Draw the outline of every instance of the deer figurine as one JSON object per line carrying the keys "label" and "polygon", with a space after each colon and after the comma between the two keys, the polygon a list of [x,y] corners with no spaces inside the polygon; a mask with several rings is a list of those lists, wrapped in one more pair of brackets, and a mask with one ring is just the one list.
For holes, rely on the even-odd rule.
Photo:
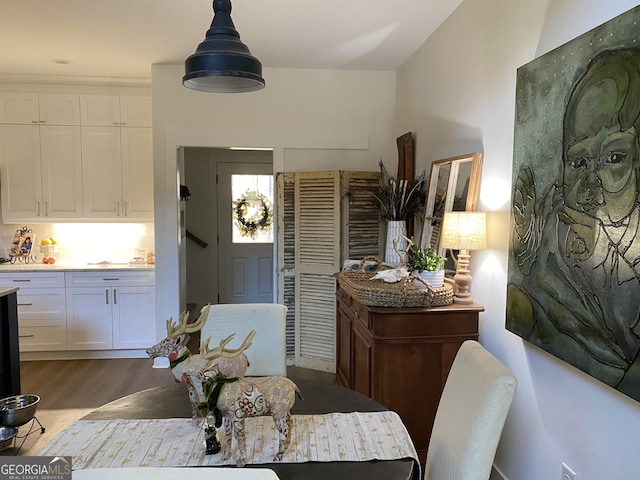
{"label": "deer figurine", "polygon": [[[209,391],[217,391],[217,398],[208,396],[209,409],[213,403],[216,410],[220,412],[225,434],[223,453],[223,459],[229,459],[231,454],[232,432],[238,444],[239,455],[235,463],[239,467],[246,465],[245,418],[258,416],[269,415],[273,418],[279,437],[278,451],[273,461],[280,461],[289,444],[291,420],[290,411],[294,404],[296,395],[302,399],[299,390],[295,383],[286,377],[280,376],[256,377],[242,377],[229,382],[226,377],[223,384],[215,383],[221,376],[209,376],[214,372],[220,372],[218,363],[224,358],[239,357],[250,344],[256,332],[252,330],[239,349],[232,351],[223,348],[235,334],[221,341],[218,347],[209,350],[209,339],[201,346],[201,356],[210,360],[206,374],[213,384]],[[216,417],[216,426],[220,420]]]}
{"label": "deer figurine", "polygon": [[[179,381],[186,384],[192,409],[192,419],[194,426],[198,424],[201,416],[200,405],[206,403],[202,388],[202,380],[210,360],[191,352],[186,345],[190,334],[201,330],[207,320],[210,305],[206,305],[202,310],[197,320],[191,324],[187,323],[189,312],[182,312],[177,323],[174,323],[172,317],[166,321],[167,337],[145,351],[150,358],[165,357],[169,359],[172,372],[175,378]],[[227,342],[231,341],[232,337],[228,337]]]}

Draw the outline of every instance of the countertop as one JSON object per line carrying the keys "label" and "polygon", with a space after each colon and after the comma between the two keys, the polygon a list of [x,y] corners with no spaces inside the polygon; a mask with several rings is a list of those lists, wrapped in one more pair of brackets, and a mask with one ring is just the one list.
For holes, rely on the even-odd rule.
{"label": "countertop", "polygon": [[103,270],[116,271],[149,270],[154,270],[155,265],[151,264],[112,263],[90,264],[85,263],[57,262],[54,264],[45,264],[41,262],[32,262],[26,263],[17,261],[14,263],[6,263],[0,264],[0,273],[5,272],[29,272],[42,271],[46,272],[57,271],[61,272],[68,271],[99,271]]}
{"label": "countertop", "polygon": [[15,292],[19,291],[19,287],[6,287],[4,288],[0,288],[0,297],[3,297]]}

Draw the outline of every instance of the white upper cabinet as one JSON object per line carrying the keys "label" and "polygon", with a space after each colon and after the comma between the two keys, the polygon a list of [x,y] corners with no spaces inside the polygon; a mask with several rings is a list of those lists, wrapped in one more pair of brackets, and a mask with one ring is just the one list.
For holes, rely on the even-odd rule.
{"label": "white upper cabinet", "polygon": [[131,127],[121,129],[122,163],[122,179],[123,213],[128,218],[134,219],[149,220],[153,219],[154,206],[153,197],[153,150],[152,129]]}
{"label": "white upper cabinet", "polygon": [[115,218],[120,216],[124,207],[122,203],[122,185],[121,181],[122,171],[120,129],[103,127],[82,127],[82,148],[84,207],[84,216],[88,218]]}
{"label": "white upper cabinet", "polygon": [[35,124],[58,125],[80,125],[80,100],[78,95],[68,94],[9,93],[8,93],[0,92],[0,123],[9,124]]}
{"label": "white upper cabinet", "polygon": [[130,127],[117,128],[101,127],[82,127],[83,176],[85,217],[134,221],[139,220],[147,221],[153,218],[153,171],[152,132],[150,128]]}
{"label": "white upper cabinet", "polygon": [[10,93],[0,92],[0,123],[13,124],[39,124],[39,116],[38,93]]}
{"label": "white upper cabinet", "polygon": [[120,114],[119,97],[112,95],[80,95],[81,113],[81,124],[84,126],[119,126],[120,122]]}
{"label": "white upper cabinet", "polygon": [[153,219],[153,156],[150,96],[135,96],[0,92],[0,166],[2,209],[2,219],[6,223],[102,220],[107,221],[148,221]]}
{"label": "white upper cabinet", "polygon": [[52,219],[75,219],[82,215],[82,197],[81,142],[79,126],[39,125],[0,125],[0,161],[2,181],[2,217],[5,222],[19,221],[46,222]]}
{"label": "white upper cabinet", "polygon": [[58,219],[75,219],[81,217],[83,212],[81,137],[80,127],[74,126],[45,125],[40,127],[40,138],[42,169],[42,197],[44,201],[41,211],[41,216]]}
{"label": "white upper cabinet", "polygon": [[152,127],[152,116],[151,97],[147,96],[120,96],[120,107],[121,125],[131,127]]}
{"label": "white upper cabinet", "polygon": [[80,103],[78,95],[68,94],[39,94],[39,123],[46,125],[65,125],[76,126],[80,125]]}
{"label": "white upper cabinet", "polygon": [[81,121],[82,125],[91,126],[128,126],[151,127],[151,97],[145,96],[89,95],[80,95],[81,109]]}
{"label": "white upper cabinet", "polygon": [[4,221],[38,218],[43,209],[42,186],[42,171],[40,149],[39,127],[35,125],[15,125],[0,125],[0,160],[2,176],[0,192],[2,199],[2,215]]}

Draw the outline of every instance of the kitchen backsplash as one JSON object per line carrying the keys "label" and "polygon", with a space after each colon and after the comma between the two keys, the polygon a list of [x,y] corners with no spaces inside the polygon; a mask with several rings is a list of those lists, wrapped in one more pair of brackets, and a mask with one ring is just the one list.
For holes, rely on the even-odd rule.
{"label": "kitchen backsplash", "polygon": [[[43,256],[40,250],[40,243],[43,238],[54,238],[57,243],[57,252],[53,255],[57,261],[82,264],[91,262],[112,261],[130,261],[143,250],[147,253],[154,250],[154,227],[152,223],[146,224],[128,223],[124,224],[110,223],[60,223],[50,224],[23,225],[33,230],[35,237],[32,253],[39,261]],[[0,224],[0,256],[8,258],[15,232],[24,226],[15,224]]]}

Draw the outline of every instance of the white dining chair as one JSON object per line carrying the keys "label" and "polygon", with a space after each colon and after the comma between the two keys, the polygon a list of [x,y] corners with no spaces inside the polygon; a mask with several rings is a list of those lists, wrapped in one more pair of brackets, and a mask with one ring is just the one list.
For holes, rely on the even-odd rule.
{"label": "white dining chair", "polygon": [[250,303],[246,304],[226,304],[212,305],[205,324],[200,333],[201,342],[210,337],[210,346],[215,346],[224,338],[235,333],[234,340],[225,347],[230,349],[237,348],[252,330],[257,331],[251,345],[244,353],[248,357],[250,364],[246,372],[247,376],[286,375],[286,319],[287,307],[281,304]]}
{"label": "white dining chair", "polygon": [[516,390],[517,382],[512,373],[476,341],[465,341],[458,351],[446,381],[436,414],[428,448],[425,470],[425,480],[488,480],[505,421]]}

